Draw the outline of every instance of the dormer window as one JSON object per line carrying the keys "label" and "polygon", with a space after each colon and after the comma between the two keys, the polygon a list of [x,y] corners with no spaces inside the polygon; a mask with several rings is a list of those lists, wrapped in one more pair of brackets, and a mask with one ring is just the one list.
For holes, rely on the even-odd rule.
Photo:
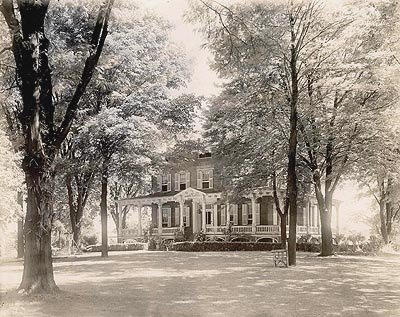
{"label": "dormer window", "polygon": [[211,158],[212,156],[211,152],[206,152],[204,153],[200,153],[199,156],[200,159],[205,158]]}
{"label": "dormer window", "polygon": [[213,188],[213,169],[203,169],[197,171],[198,175],[197,176],[197,188],[200,189],[206,189]]}

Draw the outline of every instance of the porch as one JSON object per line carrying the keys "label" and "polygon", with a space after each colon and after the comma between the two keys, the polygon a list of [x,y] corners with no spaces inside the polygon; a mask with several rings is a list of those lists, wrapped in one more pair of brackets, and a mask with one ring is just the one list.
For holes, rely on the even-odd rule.
{"label": "porch", "polygon": [[[189,188],[183,191],[166,195],[162,197],[153,195],[125,200],[116,202],[121,206],[130,205],[137,207],[140,230],[128,229],[121,230],[121,240],[143,238],[142,226],[140,220],[141,209],[145,206],[151,207],[151,235],[166,238],[174,238],[177,232],[184,231],[190,235],[203,231],[208,237],[215,236],[223,236],[227,234],[227,223],[231,224],[231,234],[236,236],[271,237],[280,237],[279,217],[270,190],[264,188],[254,191],[240,201],[234,202],[224,201],[218,191],[210,193]],[[315,203],[308,200],[299,208],[297,232],[298,237],[307,234],[320,235],[319,211]]]}

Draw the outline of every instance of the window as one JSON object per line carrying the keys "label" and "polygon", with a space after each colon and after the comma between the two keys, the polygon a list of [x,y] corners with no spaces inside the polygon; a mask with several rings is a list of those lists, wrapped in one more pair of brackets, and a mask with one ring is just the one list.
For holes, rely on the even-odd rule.
{"label": "window", "polygon": [[165,174],[160,176],[159,175],[158,182],[160,187],[160,191],[164,192],[169,191],[171,191],[171,174]]}
{"label": "window", "polygon": [[197,187],[199,189],[204,189],[213,188],[213,169],[204,169],[202,170],[198,170]]}
{"label": "window", "polygon": [[171,208],[169,207],[163,207],[162,210],[162,227],[170,227],[171,225]]}
{"label": "window", "polygon": [[179,191],[184,190],[190,187],[190,173],[188,172],[182,171],[180,172],[175,174],[175,191]]}
{"label": "window", "polygon": [[234,225],[238,225],[238,205],[236,204],[231,204],[231,206],[230,211],[231,209],[230,216],[230,222]]}
{"label": "window", "polygon": [[186,173],[180,173],[179,176],[179,190],[185,190],[186,188]]}
{"label": "window", "polygon": [[242,219],[243,225],[251,225],[253,220],[252,204],[250,203],[246,203],[242,204]]}
{"label": "window", "polygon": [[251,225],[252,223],[252,216],[253,216],[251,212],[252,211],[250,207],[249,209],[248,212],[249,210],[248,219],[248,224]]}

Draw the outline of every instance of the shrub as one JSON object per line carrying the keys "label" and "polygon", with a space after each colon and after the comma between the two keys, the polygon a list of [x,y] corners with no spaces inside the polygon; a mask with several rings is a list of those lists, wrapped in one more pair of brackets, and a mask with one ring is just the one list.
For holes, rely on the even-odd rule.
{"label": "shrub", "polygon": [[310,242],[313,236],[310,234],[305,234],[301,236],[297,239],[298,244],[299,243],[305,243]]}
{"label": "shrub", "polygon": [[98,243],[98,239],[96,235],[94,234],[90,234],[86,235],[83,235],[82,238],[82,243],[85,245],[96,245]]}
{"label": "shrub", "polygon": [[150,238],[149,236],[148,243],[148,250],[156,250],[157,244],[158,242],[159,244],[159,239],[156,238],[151,236]]}
{"label": "shrub", "polygon": [[320,244],[318,244],[310,242],[301,242],[296,244],[296,249],[297,251],[310,252],[319,252],[321,251],[321,247]]}
{"label": "shrub", "polygon": [[202,242],[206,241],[206,235],[202,229],[201,231],[197,232],[194,236],[194,241],[197,242]]}
{"label": "shrub", "polygon": [[347,238],[348,239],[344,238],[340,239],[339,244],[334,245],[334,251],[340,254],[357,255],[364,255],[377,254],[381,249],[383,245],[382,241],[383,240],[375,236],[370,236],[369,240],[365,241],[365,237],[358,235],[352,235]]}
{"label": "shrub", "polygon": [[184,232],[180,231],[176,231],[174,234],[174,241],[177,242],[181,242],[186,241],[185,237]]}

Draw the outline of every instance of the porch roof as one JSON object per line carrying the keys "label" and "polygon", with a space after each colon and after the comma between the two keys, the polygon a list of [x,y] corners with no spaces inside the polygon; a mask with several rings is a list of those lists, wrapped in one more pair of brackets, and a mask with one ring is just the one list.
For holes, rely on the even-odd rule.
{"label": "porch roof", "polygon": [[160,192],[153,193],[143,196],[136,197],[116,200],[120,205],[147,205],[160,202],[163,203],[171,201],[175,201],[178,202],[182,200],[193,199],[217,199],[221,197],[221,191],[216,189],[196,189],[190,187],[182,191],[178,191]]}

